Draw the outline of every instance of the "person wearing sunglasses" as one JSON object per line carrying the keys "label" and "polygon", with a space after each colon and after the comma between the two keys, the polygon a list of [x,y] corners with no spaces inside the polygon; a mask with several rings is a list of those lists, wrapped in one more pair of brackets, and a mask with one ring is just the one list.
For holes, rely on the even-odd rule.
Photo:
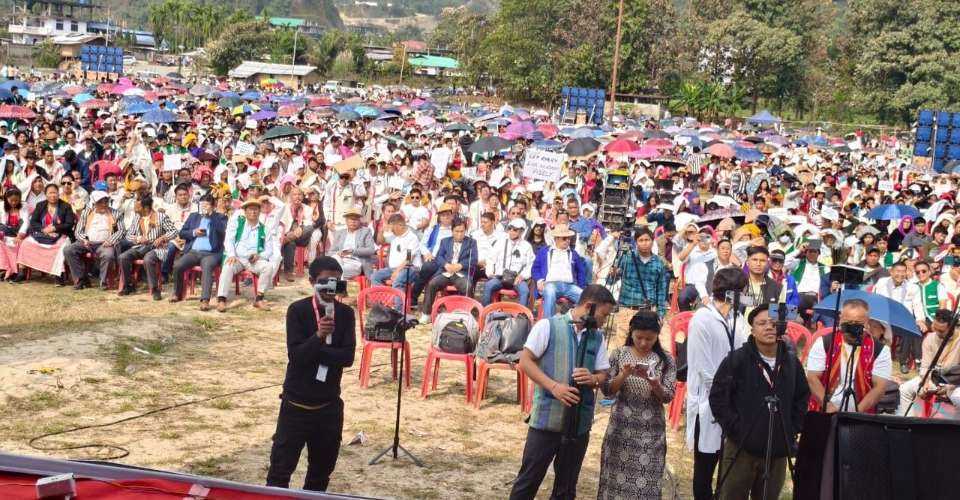
{"label": "person wearing sunglasses", "polygon": [[[918,260],[914,265],[918,289],[916,298],[913,302],[913,311],[917,325],[921,332],[925,334],[929,331],[936,311],[941,308],[949,308],[949,298],[944,285],[933,278],[931,264],[924,260]],[[920,366],[921,342],[921,337],[912,336],[902,339],[898,354],[898,360],[900,364],[901,373],[908,373],[911,361]]]}

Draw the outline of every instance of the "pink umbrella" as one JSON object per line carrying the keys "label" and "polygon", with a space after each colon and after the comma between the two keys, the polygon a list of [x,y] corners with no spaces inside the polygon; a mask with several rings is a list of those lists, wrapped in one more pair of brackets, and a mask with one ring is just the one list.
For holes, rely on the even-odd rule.
{"label": "pink umbrella", "polygon": [[296,106],[290,105],[286,105],[280,107],[277,112],[277,116],[284,117],[290,117],[295,115],[299,112],[299,108]]}
{"label": "pink umbrella", "polygon": [[559,131],[557,126],[551,123],[542,123],[537,126],[537,130],[543,134],[545,139],[551,139],[557,136]]}
{"label": "pink umbrella", "polygon": [[536,130],[532,122],[526,121],[511,123],[507,128],[505,132],[518,137],[527,137],[533,133]]}
{"label": "pink umbrella", "polygon": [[631,140],[625,139],[618,139],[609,143],[604,147],[604,151],[608,153],[618,154],[628,154],[632,152],[636,152],[641,149],[640,145]]}
{"label": "pink umbrella", "polygon": [[90,99],[80,104],[80,109],[102,108],[105,109],[110,107],[110,103],[108,101],[100,99]]}
{"label": "pink umbrella", "polygon": [[410,103],[411,106],[416,107],[420,106],[426,103],[427,102],[422,99],[418,98],[414,98]]}
{"label": "pink umbrella", "polygon": [[660,156],[660,150],[654,147],[643,145],[639,150],[628,153],[628,157],[636,159],[651,159]]}
{"label": "pink umbrella", "polygon": [[79,86],[68,86],[63,88],[63,91],[69,95],[72,96],[76,95],[84,91],[84,88]]}
{"label": "pink umbrella", "polygon": [[705,153],[722,158],[729,159],[735,157],[735,151],[730,145],[721,143],[712,145],[710,147],[706,148]]}
{"label": "pink umbrella", "polygon": [[644,146],[654,147],[660,149],[667,149],[671,148],[675,145],[672,140],[661,138],[657,138],[655,139],[651,139],[644,142]]}
{"label": "pink umbrella", "polygon": [[754,149],[756,148],[756,144],[749,141],[745,141],[741,140],[742,141],[738,141],[734,144],[738,147],[748,149]]}
{"label": "pink umbrella", "polygon": [[0,118],[7,119],[29,120],[34,118],[37,116],[35,112],[30,109],[23,106],[13,105],[0,105]]}
{"label": "pink umbrella", "polygon": [[428,127],[432,126],[436,124],[436,120],[432,117],[425,115],[421,115],[416,117],[415,124],[420,127]]}

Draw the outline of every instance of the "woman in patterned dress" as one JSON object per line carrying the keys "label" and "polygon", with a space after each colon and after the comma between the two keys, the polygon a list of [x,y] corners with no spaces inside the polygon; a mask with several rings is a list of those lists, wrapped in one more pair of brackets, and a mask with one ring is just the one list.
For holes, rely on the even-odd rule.
{"label": "woman in patterned dress", "polygon": [[673,399],[676,376],[676,365],[659,343],[660,322],[656,312],[640,311],[630,321],[630,332],[625,345],[614,351],[610,358],[610,375],[602,387],[604,394],[617,400],[612,412],[602,447],[598,499],[660,499],[666,452],[664,405]]}

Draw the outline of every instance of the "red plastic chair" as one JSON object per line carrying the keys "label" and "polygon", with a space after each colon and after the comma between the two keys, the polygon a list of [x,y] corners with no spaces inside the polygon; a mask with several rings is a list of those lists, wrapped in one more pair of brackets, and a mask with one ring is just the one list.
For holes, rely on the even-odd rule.
{"label": "red plastic chair", "polygon": [[505,289],[501,289],[494,292],[491,297],[492,303],[503,302],[505,298],[508,299],[518,299],[519,295],[517,291]]}
{"label": "red plastic chair", "polygon": [[373,286],[363,290],[358,294],[357,306],[361,336],[362,351],[359,378],[362,389],[368,387],[370,378],[370,370],[373,352],[378,349],[390,349],[391,354],[392,374],[393,380],[397,380],[397,350],[402,348],[405,364],[408,368],[404,374],[404,382],[406,387],[410,387],[410,374],[411,352],[409,342],[405,340],[402,345],[398,342],[366,341],[364,335],[365,331],[364,320],[367,304],[378,303],[393,308],[399,300],[402,304],[404,297],[404,291],[384,286]]}
{"label": "red plastic chair", "polygon": [[297,276],[304,276],[307,265],[306,261],[307,255],[307,247],[296,246],[295,251],[294,261],[295,267],[295,272]]}
{"label": "red plastic chair", "polygon": [[[680,421],[685,406],[686,386],[685,382],[677,381],[675,385],[675,395],[668,408],[668,419],[672,429],[678,430]],[[693,311],[687,311],[675,314],[670,320],[671,338],[671,352],[676,359],[677,354],[677,339],[678,333],[682,332],[686,340],[689,324],[693,316]]]}
{"label": "red plastic chair", "polygon": [[[245,269],[238,273],[235,273],[234,278],[235,292],[237,296],[241,296],[241,284],[244,279],[252,279],[253,293],[255,299],[259,293],[259,276],[248,270]],[[275,273],[274,276],[273,283],[274,287],[277,287],[279,283],[279,273]],[[219,278],[219,271],[217,275]]]}
{"label": "red plastic chair", "polygon": [[805,362],[808,356],[811,349],[818,339],[833,332],[833,326],[829,327],[825,327],[821,328],[814,332],[807,345],[804,349],[803,354],[801,359]]}
{"label": "red plastic chair", "polygon": [[[143,259],[138,259],[133,262],[132,269],[132,278],[135,285],[140,280],[140,273],[145,272],[144,267],[145,264]],[[158,260],[156,267],[157,277],[157,286],[158,290],[162,291],[161,261]],[[118,291],[122,291],[125,286],[123,275],[123,273],[118,271]]]}
{"label": "red plastic chair", "polygon": [[[558,311],[561,304],[565,304],[565,306],[568,310],[574,306],[574,305],[568,298],[564,297],[558,297],[556,307],[554,308],[555,312]],[[537,309],[537,320],[544,319],[543,314],[544,307],[543,306],[543,299],[541,298],[535,302]]]}
{"label": "red plastic chair", "polygon": [[[465,363],[466,382],[465,386],[466,400],[468,404],[472,401],[474,386],[474,369],[475,363],[473,353],[460,354],[444,352],[434,345],[434,340],[432,338],[423,372],[421,394],[423,398],[427,397],[430,391],[437,388],[441,360],[459,361]],[[474,299],[463,296],[446,296],[438,299],[434,302],[431,314],[431,323],[434,323],[441,310],[448,312],[459,311],[465,311],[479,318],[483,309],[482,305]]]}
{"label": "red plastic chair", "polygon": [[[187,297],[196,295],[196,282],[198,279],[202,279],[202,270],[201,266],[195,266],[184,271],[184,287],[183,296],[179,299],[184,299]],[[213,278],[214,288],[213,292],[216,292],[216,286],[219,281],[219,276],[221,267],[217,266],[214,270]]]}
{"label": "red plastic chair", "polygon": [[[511,370],[516,372],[517,378],[517,391],[518,401],[521,407],[521,411],[527,411],[530,406],[529,390],[526,375],[518,366],[507,363],[491,363],[483,359],[477,359],[477,368],[476,396],[474,400],[475,407],[479,409],[480,403],[485,396],[491,370]],[[482,333],[487,318],[491,313],[502,312],[515,315],[522,314],[526,315],[532,326],[534,320],[533,313],[526,307],[520,304],[509,302],[495,302],[483,308],[480,317],[479,328]]]}
{"label": "red plastic chair", "polygon": [[[802,363],[804,363],[806,359],[807,347],[812,341],[813,334],[803,324],[792,321],[788,321],[786,324],[786,334],[797,349],[798,354]],[[799,341],[803,340],[803,344],[802,349]]]}

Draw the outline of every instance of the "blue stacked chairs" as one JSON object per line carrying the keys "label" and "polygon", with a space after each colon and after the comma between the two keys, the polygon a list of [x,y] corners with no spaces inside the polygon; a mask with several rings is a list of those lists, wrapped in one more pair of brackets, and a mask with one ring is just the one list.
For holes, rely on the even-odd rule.
{"label": "blue stacked chairs", "polygon": [[952,160],[956,160],[960,159],[960,145],[950,145],[948,148],[947,155],[948,159]]}
{"label": "blue stacked chairs", "polygon": [[948,141],[949,137],[949,128],[946,126],[939,126],[936,131],[936,138],[937,142]]}
{"label": "blue stacked chairs", "polygon": [[943,127],[949,127],[951,120],[951,113],[944,111],[938,111],[936,117],[936,122],[938,126]]}
{"label": "blue stacked chairs", "polygon": [[926,142],[930,141],[932,134],[932,127],[926,126],[921,126],[917,128],[916,136],[916,140],[919,141]]}
{"label": "blue stacked chairs", "polygon": [[915,145],[913,155],[918,156],[925,157],[930,156],[930,143],[926,142],[916,142]]}
{"label": "blue stacked chairs", "polygon": [[919,125],[924,126],[929,126],[933,124],[934,116],[934,111],[927,109],[925,110],[920,110],[918,117],[918,121]]}

